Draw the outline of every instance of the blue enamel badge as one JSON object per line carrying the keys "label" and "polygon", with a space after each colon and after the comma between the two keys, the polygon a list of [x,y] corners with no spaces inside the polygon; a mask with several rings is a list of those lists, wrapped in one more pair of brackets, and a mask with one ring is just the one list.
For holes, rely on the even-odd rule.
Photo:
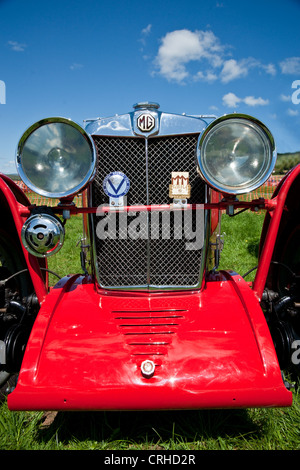
{"label": "blue enamel badge", "polygon": [[125,196],[128,192],[130,187],[130,182],[128,177],[124,173],[120,172],[112,172],[106,176],[103,182],[103,189],[106,195],[112,198],[117,198]]}

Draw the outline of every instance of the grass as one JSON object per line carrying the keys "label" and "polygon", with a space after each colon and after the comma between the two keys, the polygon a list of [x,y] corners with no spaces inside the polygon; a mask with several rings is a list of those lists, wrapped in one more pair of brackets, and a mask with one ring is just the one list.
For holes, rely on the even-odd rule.
{"label": "grass", "polygon": [[[231,269],[243,275],[257,265],[257,260],[261,230],[264,218],[264,212],[258,213],[248,211],[233,217],[230,217],[225,214],[222,216],[221,231],[224,235],[224,248],[221,257],[220,269]],[[247,281],[252,281],[255,275],[255,271],[247,276]]]}
{"label": "grass", "polygon": [[221,410],[146,412],[59,412],[49,426],[44,425],[44,414],[40,412],[9,412],[4,402],[0,409],[0,449],[13,450],[168,450],[176,451],[213,450],[295,450],[300,448],[300,416],[299,397],[296,396],[293,407],[285,409],[278,408],[263,409]]}
{"label": "grass", "polygon": [[[68,274],[73,274],[82,272],[80,261],[80,239],[82,238],[83,228],[83,224],[81,216],[74,216],[66,222],[65,229],[65,238],[63,246],[57,254],[52,257],[48,258],[48,265],[49,269],[57,273],[61,277],[62,277]],[[57,282],[57,278],[50,274],[49,277],[49,283],[52,285]]]}
{"label": "grass", "polygon": [[[293,406],[289,408],[222,410],[143,412],[63,412],[56,413],[30,412],[9,412],[5,399],[0,406],[0,450],[112,450],[187,451],[210,450],[291,450],[300,449],[300,398],[296,390]],[[257,264],[258,245],[263,215],[246,212],[230,219],[224,214],[222,222],[222,229],[226,234],[221,267],[233,269],[242,274]],[[50,262],[50,268],[62,275],[80,271],[79,248],[75,246],[82,234],[81,217],[75,217],[66,225],[66,240],[63,248]]]}

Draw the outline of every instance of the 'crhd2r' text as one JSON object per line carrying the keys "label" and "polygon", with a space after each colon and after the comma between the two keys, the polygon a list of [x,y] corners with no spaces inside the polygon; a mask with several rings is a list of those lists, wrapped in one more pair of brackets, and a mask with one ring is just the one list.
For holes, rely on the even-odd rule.
{"label": "'crhd2r' text", "polygon": [[156,453],[154,454],[149,454],[147,457],[143,456],[142,457],[136,456],[121,456],[114,454],[104,457],[104,464],[109,465],[125,465],[130,466],[134,468],[140,463],[142,464],[147,463],[151,465],[196,465],[195,455],[191,454],[162,454]]}

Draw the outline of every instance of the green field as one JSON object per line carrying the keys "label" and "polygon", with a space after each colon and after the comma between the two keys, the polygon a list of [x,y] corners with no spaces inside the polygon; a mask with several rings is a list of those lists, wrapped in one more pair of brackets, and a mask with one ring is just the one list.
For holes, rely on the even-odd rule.
{"label": "green field", "polygon": [[[42,412],[9,412],[5,400],[0,407],[0,449],[15,450],[27,449],[42,450],[152,450],[266,450],[285,450],[300,449],[300,399],[296,391],[292,408],[225,410],[145,412],[64,412],[46,414]],[[263,215],[246,212],[232,219],[223,215],[222,232],[226,232],[221,267],[233,269],[242,274],[256,265],[258,245]],[[79,248],[75,246],[81,235],[81,217],[75,217],[66,225],[66,240],[64,246],[55,258],[50,261],[50,268],[62,275],[80,271]]]}

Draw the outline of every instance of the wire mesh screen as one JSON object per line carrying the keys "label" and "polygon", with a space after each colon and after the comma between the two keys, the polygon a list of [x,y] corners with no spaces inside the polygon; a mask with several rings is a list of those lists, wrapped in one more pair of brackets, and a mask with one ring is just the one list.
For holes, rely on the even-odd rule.
{"label": "wire mesh screen", "polygon": [[[165,211],[145,211],[94,216],[94,226],[96,233],[96,261],[99,281],[102,286],[110,287],[115,286],[193,286],[198,284],[202,249],[191,249],[194,238],[196,240],[197,211]],[[109,203],[109,197],[103,192],[103,181],[109,173],[117,171],[124,173],[130,179],[130,189],[126,197],[126,205],[159,205],[173,203],[169,196],[169,188],[172,172],[188,172],[191,189],[190,203],[199,204],[204,203],[205,185],[197,173],[195,152],[198,134],[148,138],[94,136],[94,140],[98,151],[99,162],[97,174],[92,185],[92,205],[97,206]]]}

